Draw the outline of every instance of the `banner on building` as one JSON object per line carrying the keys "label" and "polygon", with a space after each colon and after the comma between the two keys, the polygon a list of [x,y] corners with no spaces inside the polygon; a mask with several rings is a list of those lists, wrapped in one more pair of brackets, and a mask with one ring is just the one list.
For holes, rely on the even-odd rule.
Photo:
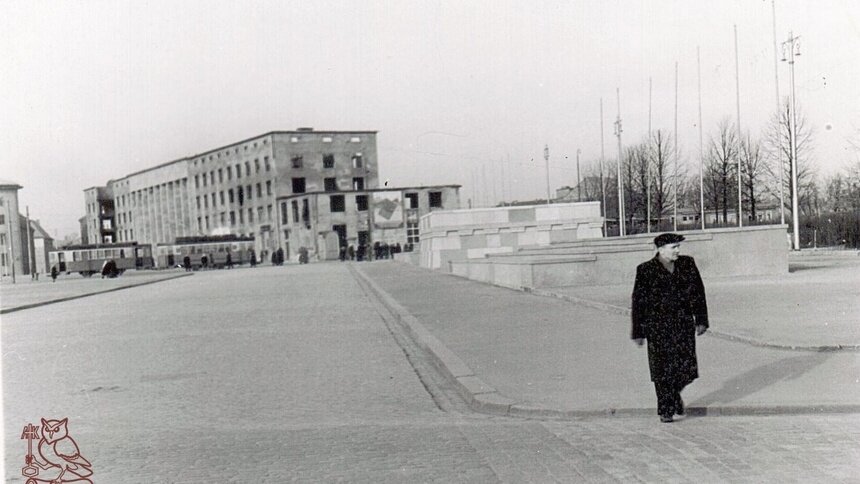
{"label": "banner on building", "polygon": [[372,192],[373,219],[373,224],[375,228],[385,229],[390,228],[399,228],[403,226],[403,207],[401,198],[402,194],[398,191],[392,191],[388,192]]}

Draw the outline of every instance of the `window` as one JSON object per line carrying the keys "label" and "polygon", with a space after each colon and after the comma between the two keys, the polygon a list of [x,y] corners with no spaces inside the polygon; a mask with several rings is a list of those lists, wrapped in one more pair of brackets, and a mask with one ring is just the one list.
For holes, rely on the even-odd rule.
{"label": "window", "polygon": [[310,224],[309,209],[309,202],[306,198],[302,200],[302,220],[309,228]]}
{"label": "window", "polygon": [[200,187],[199,176],[200,175],[195,175],[195,188],[199,188]]}
{"label": "window", "polygon": [[256,191],[257,195],[256,195],[258,199],[262,197],[262,188],[261,183],[257,183],[256,186]]}
{"label": "window", "polygon": [[196,202],[197,210],[201,210],[201,203],[200,196],[196,196]]}
{"label": "window", "polygon": [[255,169],[255,173],[259,173],[260,171],[260,164],[259,159],[255,159],[254,161]]}
{"label": "window", "polygon": [[225,212],[221,212],[220,215],[220,223],[222,226],[225,225],[226,221],[226,214]]}
{"label": "window", "polygon": [[204,194],[203,199],[204,205],[204,209],[208,209],[208,202],[209,198],[208,195]]}
{"label": "window", "polygon": [[252,187],[251,185],[247,185],[246,188],[246,199],[251,200],[253,199],[253,194]]}
{"label": "window", "polygon": [[234,211],[230,211],[229,214],[230,220],[230,224],[231,226],[235,226],[236,222],[236,218],[235,213]]}
{"label": "window", "polygon": [[225,200],[224,191],[220,191],[219,194],[220,204],[223,206],[225,204]]}
{"label": "window", "polygon": [[418,194],[416,193],[406,193],[405,196],[409,203],[407,207],[409,209],[417,209],[419,204],[418,199]]}
{"label": "window", "polygon": [[234,193],[232,188],[228,190],[228,198],[230,204],[234,203]]}
{"label": "window", "polygon": [[419,241],[419,230],[417,222],[407,222],[407,244],[417,244]]}
{"label": "window", "polygon": [[361,141],[360,137],[351,137],[350,140],[351,143],[357,143],[361,142]]}
{"label": "window", "polygon": [[268,172],[270,171],[271,167],[269,156],[265,156],[264,159],[265,170]]}
{"label": "window", "polygon": [[[205,173],[202,176],[202,186],[205,187],[207,186],[207,177]],[[151,189],[150,190],[151,192]]]}
{"label": "window", "polygon": [[211,171],[213,172],[210,172],[210,184],[213,185],[215,184],[215,171]]}
{"label": "window", "polygon": [[244,224],[244,214],[243,210],[238,210],[239,219],[239,223],[242,224]]}
{"label": "window", "polygon": [[324,154],[323,157],[323,168],[325,169],[329,169],[334,168],[334,155],[332,154]]}
{"label": "window", "polygon": [[242,165],[238,164],[236,166],[235,164],[236,177],[237,179],[241,179],[242,175],[241,174],[241,166]]}
{"label": "window", "polygon": [[263,221],[263,207],[258,207],[257,210],[257,219],[258,223]]}
{"label": "window", "polygon": [[359,211],[367,211],[368,209],[368,196],[366,195],[356,195],[355,199],[358,212]]}
{"label": "window", "polygon": [[5,223],[5,214],[0,214],[0,225],[4,225]]}
{"label": "window", "polygon": [[6,245],[6,234],[0,234],[0,245]]}
{"label": "window", "polygon": [[219,183],[223,183],[223,169],[219,168],[218,171],[218,179]]}
{"label": "window", "polygon": [[429,206],[432,208],[442,208],[442,192],[438,191],[428,192],[429,198]]}
{"label": "window", "polygon": [[324,181],[324,189],[326,192],[337,191],[337,187],[336,178],[325,178]]}
{"label": "window", "polygon": [[240,186],[241,187],[237,187],[237,192],[238,202],[241,207],[244,203],[244,193],[242,187]]}
{"label": "window", "polygon": [[206,217],[205,215],[205,227],[207,231],[210,227],[210,222],[208,214]]}
{"label": "window", "polygon": [[227,181],[232,180],[232,166],[228,166],[226,170],[227,170]]}
{"label": "window", "polygon": [[342,195],[335,195],[330,197],[330,206],[331,212],[345,212],[345,197]]}
{"label": "window", "polygon": [[353,189],[356,190],[363,190],[364,188],[364,178],[362,177],[354,177],[352,181],[353,181]]}
{"label": "window", "polygon": [[246,161],[245,164],[245,172],[246,176],[250,176],[251,172],[250,162]]}
{"label": "window", "polygon": [[253,217],[254,211],[253,213],[253,208],[248,208],[248,223],[253,223],[254,219]]}
{"label": "window", "polygon": [[201,217],[197,217],[197,221],[198,231],[202,232],[202,219]]}
{"label": "window", "polygon": [[298,137],[291,137],[290,141],[292,142],[290,143],[296,143],[300,140],[299,139]]}
{"label": "window", "polygon": [[294,156],[291,158],[291,162],[292,168],[302,168],[303,166],[303,157],[301,156]]}
{"label": "window", "polygon": [[266,182],[266,189],[267,195],[272,195],[272,184],[271,180],[267,181]]}
{"label": "window", "polygon": [[292,193],[296,194],[297,193],[305,193],[305,178],[301,177],[302,178],[292,178]]}
{"label": "window", "polygon": [[353,168],[361,168],[363,163],[362,157],[362,153],[355,153],[357,154],[353,155],[352,160]]}
{"label": "window", "polygon": [[266,209],[267,213],[267,219],[268,221],[272,221],[272,205],[267,205]]}
{"label": "window", "polygon": [[326,143],[330,143],[332,142],[332,138],[330,137],[323,137],[322,140],[322,142]]}
{"label": "window", "polygon": [[285,202],[281,202],[280,208],[281,214],[281,223],[282,225],[286,225],[288,224],[288,220],[287,203]]}

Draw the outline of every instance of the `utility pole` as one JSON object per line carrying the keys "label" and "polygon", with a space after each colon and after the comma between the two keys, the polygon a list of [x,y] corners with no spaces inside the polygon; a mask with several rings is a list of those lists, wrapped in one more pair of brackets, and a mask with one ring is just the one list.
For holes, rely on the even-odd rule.
{"label": "utility pole", "polygon": [[7,225],[9,228],[8,232],[9,240],[10,263],[11,267],[12,283],[15,284],[16,282],[15,260],[14,239],[14,230],[13,221],[12,221],[9,203],[5,204],[6,211],[6,215]]}
{"label": "utility pole", "polygon": [[674,123],[675,139],[674,148],[675,168],[673,178],[673,230],[677,232],[678,206],[677,195],[678,163],[679,165],[678,148],[679,140],[677,122],[678,114],[678,63],[676,60],[675,65],[675,102]]}
{"label": "utility pole", "polygon": [[30,223],[29,208],[28,206],[25,207],[27,232],[26,236],[27,240],[27,256],[28,264],[30,269],[31,279],[37,279],[38,275],[35,269],[34,258],[34,254],[35,248],[30,246],[33,242],[32,235],[32,228]]}
{"label": "utility pole", "polygon": [[705,218],[704,195],[704,184],[703,180],[704,168],[703,139],[702,114],[701,91],[701,80],[700,57],[700,53],[699,46],[697,46],[697,68],[698,90],[698,117],[699,137],[700,159],[700,220],[702,230],[705,230]]}
{"label": "utility pole", "polygon": [[545,161],[546,165],[546,186],[547,200],[546,202],[548,206],[550,203],[550,188],[549,165],[549,152],[548,145],[545,145],[544,154]]}
{"label": "utility pole", "polygon": [[615,132],[618,142],[618,161],[617,165],[618,187],[618,197],[619,201],[618,212],[619,234],[620,237],[625,236],[625,225],[624,202],[623,190],[622,169],[623,156],[622,145],[622,122],[620,114],[620,88],[617,88],[617,97],[618,111],[615,126]]}
{"label": "utility pole", "polygon": [[651,158],[652,126],[652,78],[649,76],[649,100],[648,123],[648,139],[646,157],[646,213],[647,225],[646,232],[650,234],[651,230]]}
{"label": "utility pole", "polygon": [[[779,139],[779,120],[781,116],[781,104],[779,90],[778,57],[775,5],[775,0],[772,0],[772,16],[773,36],[775,85],[777,124],[777,139]],[[785,206],[784,193],[784,165],[782,159],[782,150],[777,148],[777,157],[779,168],[779,177],[780,175],[779,190],[781,224],[785,225],[785,215],[784,210]]]}
{"label": "utility pole", "polygon": [[602,206],[603,228],[603,233],[604,237],[607,236],[606,205],[606,197],[604,179],[604,173],[603,171],[605,155],[604,146],[605,148],[604,139],[604,126],[603,105],[602,98],[600,98],[600,122],[601,144],[601,153],[599,165],[601,189]]}
{"label": "utility pole", "polygon": [[795,62],[794,57],[799,56],[799,37],[794,37],[793,32],[790,32],[788,40],[783,43],[783,61],[787,61],[789,65],[791,97],[790,102],[791,113],[789,118],[790,128],[791,175],[792,203],[793,245],[794,250],[800,250],[799,231],[799,200],[797,173],[797,148],[796,131],[797,127],[796,110],[795,79],[794,66]]}
{"label": "utility pole", "polygon": [[578,202],[582,202],[581,192],[581,188],[580,165],[580,155],[581,151],[578,147],[576,152],[577,172],[577,184]]}
{"label": "utility pole", "polygon": [[[736,80],[736,94],[737,116],[737,121],[738,141],[742,147],[743,142],[743,137],[741,129],[740,110],[739,79],[738,45],[737,32],[737,27],[735,23],[734,28]],[[737,162],[738,180],[738,226],[743,228],[742,217],[743,219],[742,196],[742,170],[741,161],[742,155],[739,149]]]}

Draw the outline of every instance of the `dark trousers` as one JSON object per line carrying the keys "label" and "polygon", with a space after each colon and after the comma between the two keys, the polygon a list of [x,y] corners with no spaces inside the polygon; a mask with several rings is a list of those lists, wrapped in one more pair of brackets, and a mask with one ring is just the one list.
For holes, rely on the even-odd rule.
{"label": "dark trousers", "polygon": [[671,416],[678,410],[677,405],[679,405],[681,400],[680,393],[686,385],[685,384],[668,381],[654,381],[657,398],[657,406],[658,414],[662,416]]}

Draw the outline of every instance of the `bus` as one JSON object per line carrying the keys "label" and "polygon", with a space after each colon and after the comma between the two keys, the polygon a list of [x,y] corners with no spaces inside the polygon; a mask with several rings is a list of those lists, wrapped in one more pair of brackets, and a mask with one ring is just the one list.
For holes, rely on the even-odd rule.
{"label": "bus", "polygon": [[230,254],[232,264],[242,264],[249,263],[254,247],[254,237],[245,237],[229,234],[230,235],[177,237],[174,243],[158,244],[157,249],[157,262],[159,267],[171,267],[184,266],[185,257],[189,257],[190,268],[195,270],[203,267],[203,258],[206,257],[207,267],[223,268],[227,262],[227,254]]}
{"label": "bus", "polygon": [[77,272],[86,277],[90,277],[94,274],[100,273],[105,262],[113,260],[119,273],[129,269],[153,269],[153,259],[150,245],[140,245],[136,242],[121,242],[106,244],[82,244],[72,245],[49,252],[50,267],[56,266],[60,273],[69,273]]}

